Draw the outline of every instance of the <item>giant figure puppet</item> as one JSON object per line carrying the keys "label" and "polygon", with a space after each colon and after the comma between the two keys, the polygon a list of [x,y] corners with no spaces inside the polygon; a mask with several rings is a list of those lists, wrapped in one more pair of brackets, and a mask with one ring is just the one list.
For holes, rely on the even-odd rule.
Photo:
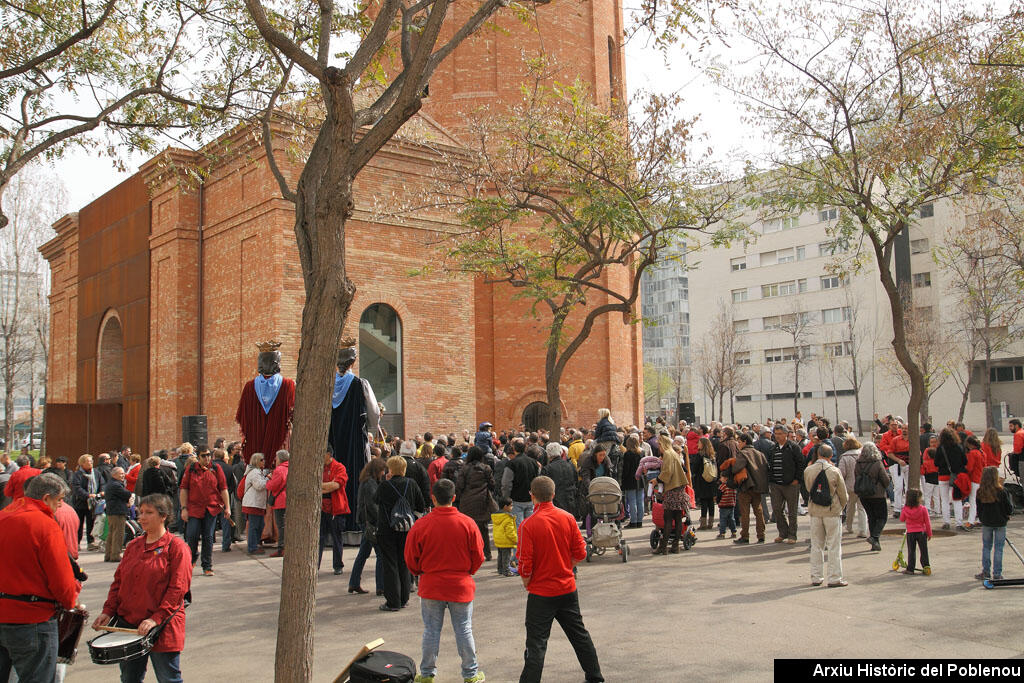
{"label": "giant figure puppet", "polygon": [[244,385],[239,402],[235,419],[240,426],[243,436],[243,458],[247,464],[253,453],[264,453],[266,468],[275,467],[276,452],[285,446],[289,436],[295,399],[295,380],[282,377],[280,366],[281,355],[279,351],[282,342],[267,341],[256,343],[259,350],[258,365],[258,374]]}
{"label": "giant figure puppet", "polygon": [[[331,420],[328,440],[334,450],[334,458],[345,466],[348,473],[346,492],[351,510],[356,510],[360,471],[370,458],[369,436],[377,433],[379,429],[380,408],[369,382],[354,375],[350,370],[356,359],[355,339],[342,339],[342,346],[339,350],[332,402]],[[352,523],[347,528],[355,528]]]}

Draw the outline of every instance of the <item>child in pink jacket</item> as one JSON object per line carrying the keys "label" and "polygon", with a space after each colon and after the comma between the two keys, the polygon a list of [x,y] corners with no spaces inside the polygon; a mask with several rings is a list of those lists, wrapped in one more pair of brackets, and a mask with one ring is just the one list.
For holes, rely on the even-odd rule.
{"label": "child in pink jacket", "polygon": [[909,575],[915,573],[917,551],[920,547],[922,571],[928,576],[931,572],[926,541],[932,537],[932,532],[928,508],[921,504],[921,492],[915,489],[908,491],[906,501],[900,515],[901,521],[905,522],[908,552],[907,567],[904,573]]}

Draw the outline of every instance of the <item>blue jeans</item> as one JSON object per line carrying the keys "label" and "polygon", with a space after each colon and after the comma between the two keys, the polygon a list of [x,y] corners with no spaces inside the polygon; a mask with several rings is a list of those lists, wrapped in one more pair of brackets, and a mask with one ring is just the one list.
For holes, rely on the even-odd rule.
{"label": "blue jeans", "polygon": [[[349,588],[355,588],[360,587],[361,575],[365,564],[373,548],[373,544],[368,540],[367,536],[364,532],[352,570],[349,582]],[[381,583],[380,560],[378,555],[375,559],[375,567],[374,574],[376,591],[382,590]]]}
{"label": "blue jeans", "polygon": [[318,563],[318,570],[323,552],[330,538],[332,543],[333,569],[337,572],[343,568],[343,537],[346,519],[345,515],[335,515],[325,512],[321,512]]}
{"label": "blue jeans", "polygon": [[120,663],[121,683],[143,683],[147,669],[147,662],[151,660],[158,683],[183,683],[180,667],[180,652],[152,652],[147,656]]}
{"label": "blue jeans", "polygon": [[256,552],[259,548],[262,535],[265,523],[265,516],[262,514],[247,514],[248,525],[247,530],[247,549],[249,553]]}
{"label": "blue jeans", "polygon": [[218,517],[218,526],[220,527],[222,534],[222,550],[229,551],[232,544],[234,531],[231,522],[231,518],[229,514],[221,513]]}
{"label": "blue jeans", "polygon": [[196,563],[200,537],[202,538],[201,563],[203,570],[212,570],[212,551],[214,540],[215,527],[218,517],[206,512],[202,518],[188,517],[186,529],[186,541],[190,547],[193,567]]}
{"label": "blue jeans", "polygon": [[517,530],[521,523],[533,513],[534,506],[533,502],[517,502],[513,501],[512,503],[513,513],[515,517]]}
{"label": "blue jeans", "polygon": [[733,512],[736,508],[719,508],[719,533],[724,534],[727,528],[735,534],[737,527]]}
{"label": "blue jeans", "polygon": [[20,681],[52,683],[56,675],[58,640],[57,621],[55,617],[47,621],[35,624],[0,624],[0,682],[9,680],[12,666]]}
{"label": "blue jeans", "polygon": [[644,492],[642,488],[640,489],[624,491],[625,503],[626,509],[631,523],[636,524],[641,522],[643,518],[644,508]]}
{"label": "blue jeans", "polygon": [[478,668],[472,626],[473,602],[448,602],[421,598],[421,612],[424,625],[422,640],[422,658],[420,666],[421,674],[425,676],[436,676],[436,663],[439,647],[441,630],[443,626],[445,609],[450,613],[458,651],[462,661],[462,678],[470,678],[476,675]]}
{"label": "blue jeans", "polygon": [[983,546],[982,557],[982,570],[993,577],[1002,575],[1002,559],[1004,546],[1006,538],[1006,527],[993,527],[982,525]]}

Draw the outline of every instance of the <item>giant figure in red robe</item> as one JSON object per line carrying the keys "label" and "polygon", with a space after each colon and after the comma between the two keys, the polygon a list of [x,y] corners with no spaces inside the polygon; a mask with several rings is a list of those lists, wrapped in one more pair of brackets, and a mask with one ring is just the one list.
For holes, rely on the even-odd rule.
{"label": "giant figure in red robe", "polygon": [[275,466],[276,452],[284,447],[289,438],[295,398],[295,383],[293,379],[283,378],[280,369],[280,341],[259,342],[258,375],[244,384],[235,419],[240,426],[243,436],[243,459],[247,464],[253,453],[264,453],[266,466],[270,470]]}

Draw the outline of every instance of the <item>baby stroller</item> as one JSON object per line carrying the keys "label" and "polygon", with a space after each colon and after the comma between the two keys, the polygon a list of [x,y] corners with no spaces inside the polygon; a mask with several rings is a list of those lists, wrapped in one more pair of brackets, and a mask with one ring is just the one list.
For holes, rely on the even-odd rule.
{"label": "baby stroller", "polygon": [[611,477],[596,477],[590,482],[587,498],[597,522],[593,526],[586,542],[586,561],[590,562],[593,555],[602,555],[609,549],[614,548],[621,555],[623,564],[628,561],[629,549],[622,536],[621,521],[624,517],[623,497],[620,485]]}
{"label": "baby stroller", "polygon": [[[652,501],[651,507],[652,519],[655,526],[650,535],[650,543],[653,551],[659,547],[664,531],[664,504],[655,498]],[[696,534],[692,529],[688,512],[683,515],[681,544],[684,551],[691,549],[697,540]]]}

